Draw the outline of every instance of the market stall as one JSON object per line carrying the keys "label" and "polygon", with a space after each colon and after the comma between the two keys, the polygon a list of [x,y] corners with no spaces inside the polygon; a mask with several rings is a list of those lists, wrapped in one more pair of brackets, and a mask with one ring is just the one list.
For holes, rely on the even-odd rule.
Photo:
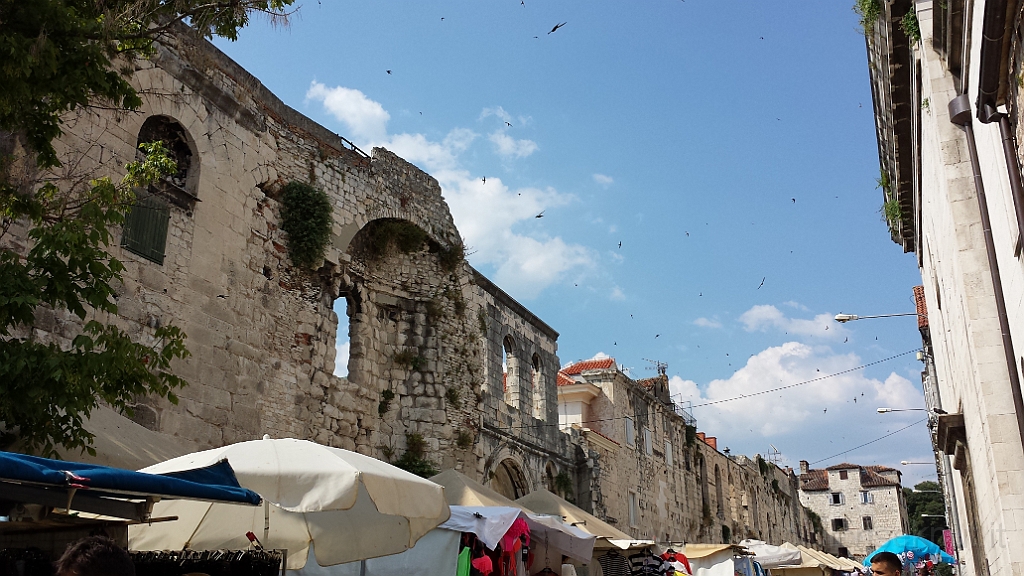
{"label": "market stall", "polygon": [[693,576],[735,576],[738,570],[741,574],[751,573],[752,569],[750,563],[750,555],[743,546],[729,544],[686,544],[685,553],[693,570]]}
{"label": "market stall", "polygon": [[180,457],[142,470],[151,474],[168,473],[221,461],[230,462],[240,484],[264,497],[264,506],[256,509],[221,503],[199,502],[157,502],[154,513],[179,517],[174,523],[132,526],[129,530],[129,546],[135,550],[243,550],[255,543],[265,548],[285,551],[288,570],[303,568],[315,547],[316,563],[326,566],[399,553],[413,547],[417,540],[448,518],[449,510],[441,486],[368,456],[307,441],[266,437]]}
{"label": "market stall", "polygon": [[55,460],[0,451],[0,537],[0,563],[23,566],[18,572],[26,576],[49,573],[51,564],[64,550],[69,543],[89,535],[102,534],[122,544],[127,543],[127,525],[138,522],[169,523],[175,519],[154,512],[156,501],[200,501],[226,503],[255,510],[261,499],[255,492],[240,487],[228,462],[216,462],[204,467],[183,469],[173,475],[148,474],[93,464]]}
{"label": "market stall", "polygon": [[739,542],[743,546],[754,555],[754,558],[763,569],[770,569],[788,566],[799,566],[802,561],[801,553],[799,550],[770,545],[763,541],[757,540],[750,539]]}

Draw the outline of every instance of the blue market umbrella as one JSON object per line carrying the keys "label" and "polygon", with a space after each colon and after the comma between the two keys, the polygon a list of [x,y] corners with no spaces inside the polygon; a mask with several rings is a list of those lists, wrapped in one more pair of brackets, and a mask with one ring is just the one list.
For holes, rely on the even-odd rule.
{"label": "blue market umbrella", "polygon": [[902,535],[891,539],[869,554],[864,561],[864,566],[869,566],[871,558],[879,552],[891,552],[897,554],[905,565],[910,564],[915,564],[920,561],[930,560],[955,564],[955,559],[943,551],[934,543],[918,536],[910,535]]}

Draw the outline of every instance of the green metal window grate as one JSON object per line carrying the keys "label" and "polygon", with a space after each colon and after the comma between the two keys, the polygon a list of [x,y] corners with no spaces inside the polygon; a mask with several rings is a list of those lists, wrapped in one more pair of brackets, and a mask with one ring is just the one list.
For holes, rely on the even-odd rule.
{"label": "green metal window grate", "polygon": [[156,263],[162,265],[164,260],[170,210],[167,202],[162,198],[149,194],[140,193],[135,204],[127,215],[124,226],[121,246],[130,251]]}

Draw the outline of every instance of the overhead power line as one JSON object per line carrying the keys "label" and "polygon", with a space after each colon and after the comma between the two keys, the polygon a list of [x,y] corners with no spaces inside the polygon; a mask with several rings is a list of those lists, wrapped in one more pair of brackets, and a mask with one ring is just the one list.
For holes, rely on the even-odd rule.
{"label": "overhead power line", "polygon": [[928,420],[925,418],[907,426],[870,441],[855,447],[822,459],[810,463],[810,465],[817,464],[848,453],[869,445],[894,435]]}

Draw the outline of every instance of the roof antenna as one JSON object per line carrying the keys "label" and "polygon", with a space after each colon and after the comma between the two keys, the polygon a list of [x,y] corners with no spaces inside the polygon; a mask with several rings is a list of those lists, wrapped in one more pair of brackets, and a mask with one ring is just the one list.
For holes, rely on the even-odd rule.
{"label": "roof antenna", "polygon": [[660,361],[644,358],[642,359],[649,363],[653,365],[646,370],[656,370],[660,376],[666,376],[668,364]]}

